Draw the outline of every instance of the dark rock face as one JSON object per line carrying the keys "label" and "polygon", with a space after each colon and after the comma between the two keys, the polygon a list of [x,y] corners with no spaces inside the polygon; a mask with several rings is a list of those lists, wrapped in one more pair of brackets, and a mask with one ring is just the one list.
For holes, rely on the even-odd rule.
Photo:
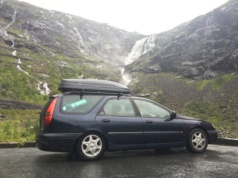
{"label": "dark rock face", "polygon": [[[233,72],[238,71],[238,1],[232,0],[226,4],[205,15],[199,17],[189,22],[183,24],[165,33],[157,34],[155,41],[155,47],[152,54],[141,56],[140,60],[144,61],[143,67],[144,69],[155,65],[160,67],[163,72],[176,72],[180,75],[196,79],[212,78],[221,73]],[[141,62],[138,62],[133,65],[134,71],[139,70],[138,65],[141,69]],[[133,72],[132,65],[127,68],[132,72]],[[145,62],[146,58],[148,59],[148,55],[151,60]],[[144,70],[146,71],[150,73],[150,70]]]}

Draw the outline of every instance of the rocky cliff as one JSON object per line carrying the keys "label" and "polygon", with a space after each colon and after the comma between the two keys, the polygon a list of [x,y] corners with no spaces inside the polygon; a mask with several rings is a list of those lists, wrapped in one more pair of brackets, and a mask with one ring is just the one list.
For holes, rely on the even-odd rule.
{"label": "rocky cliff", "polygon": [[154,46],[151,50],[144,54],[139,56],[137,61],[129,66],[128,65],[127,71],[132,72],[157,73],[162,72],[174,72],[185,77],[196,79],[206,79],[213,78],[220,74],[236,72],[238,71],[238,41],[237,43],[238,35],[238,1],[234,0],[230,0],[228,3],[220,7],[205,15],[197,17],[197,18],[189,22],[183,24],[169,31],[159,34],[153,35],[154,41]]}

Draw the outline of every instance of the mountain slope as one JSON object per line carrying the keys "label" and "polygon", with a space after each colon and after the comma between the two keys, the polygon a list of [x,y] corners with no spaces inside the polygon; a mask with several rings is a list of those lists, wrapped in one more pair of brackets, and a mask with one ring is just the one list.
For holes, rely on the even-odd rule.
{"label": "mountain slope", "polygon": [[0,4],[0,45],[1,49],[0,56],[0,70],[1,74],[0,81],[0,96],[9,99],[20,100],[38,103],[46,99],[43,95],[56,92],[59,81],[63,78],[97,78],[120,81],[121,75],[119,67],[124,65],[124,60],[137,39],[144,37],[141,34],[131,33],[104,24],[91,21],[75,16],[54,11],[45,10],[25,3],[12,0],[7,0]]}

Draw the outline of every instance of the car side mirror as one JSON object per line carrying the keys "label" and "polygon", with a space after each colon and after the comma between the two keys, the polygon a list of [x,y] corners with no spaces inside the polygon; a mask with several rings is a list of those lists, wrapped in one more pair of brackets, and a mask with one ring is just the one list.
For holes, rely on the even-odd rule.
{"label": "car side mirror", "polygon": [[171,120],[176,118],[176,114],[177,115],[175,111],[172,111],[171,114]]}

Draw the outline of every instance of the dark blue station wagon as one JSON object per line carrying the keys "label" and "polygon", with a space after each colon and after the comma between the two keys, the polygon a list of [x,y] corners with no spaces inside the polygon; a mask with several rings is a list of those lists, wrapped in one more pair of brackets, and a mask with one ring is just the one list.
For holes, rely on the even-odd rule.
{"label": "dark blue station wagon", "polygon": [[123,95],[129,93],[129,89],[121,84],[109,81],[98,80],[76,79],[74,80],[66,79],[61,82],[60,89],[63,93],[51,97],[48,102],[42,110],[40,117],[40,129],[36,136],[37,147],[41,150],[48,151],[70,152],[75,151],[80,159],[87,160],[93,160],[98,159],[103,155],[105,151],[113,151],[126,150],[177,147],[186,147],[190,152],[200,153],[205,151],[209,143],[215,143],[217,138],[217,133],[213,125],[207,122],[178,115],[174,112],[159,104],[150,100],[143,98]]}
{"label": "dark blue station wagon", "polygon": [[92,160],[100,158],[106,151],[113,151],[133,149],[143,149],[167,147],[184,147],[193,152],[203,152],[206,150],[208,143],[214,143],[217,138],[217,133],[214,127],[210,123],[177,115],[176,113],[150,100],[143,98],[127,96],[90,95],[68,94],[61,94],[51,98],[42,111],[40,118],[40,131],[37,135],[36,139],[38,149],[46,151],[54,151],[67,152],[76,151],[79,157],[84,160]]}

